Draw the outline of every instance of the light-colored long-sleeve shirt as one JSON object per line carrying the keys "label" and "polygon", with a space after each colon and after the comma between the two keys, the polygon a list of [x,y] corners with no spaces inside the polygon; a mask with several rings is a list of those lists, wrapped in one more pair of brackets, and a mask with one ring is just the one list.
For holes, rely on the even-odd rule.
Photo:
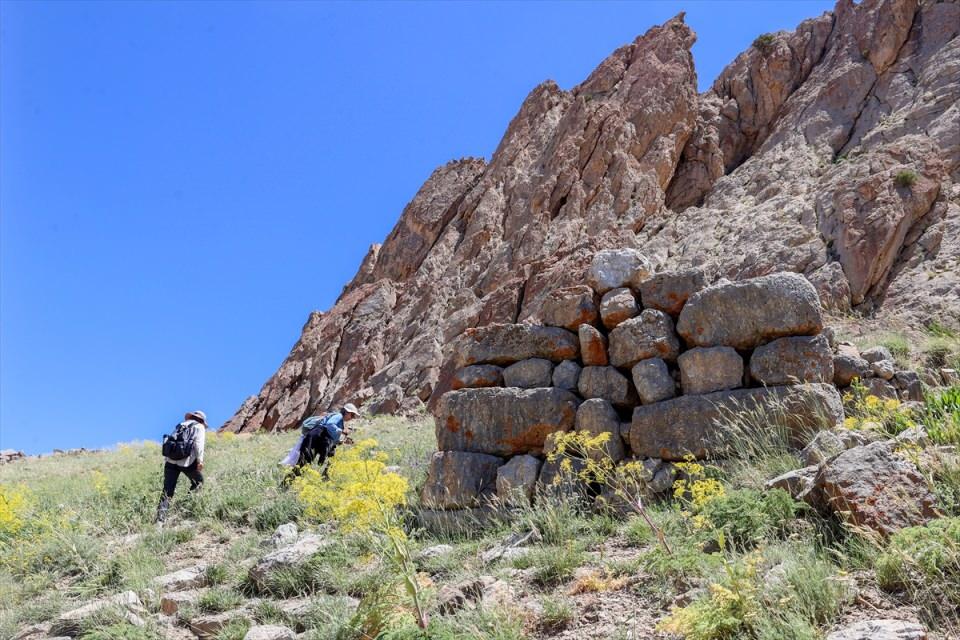
{"label": "light-colored long-sleeve shirt", "polygon": [[204,463],[205,440],[205,428],[203,424],[197,421],[191,421],[190,428],[194,429],[193,438],[193,449],[191,455],[187,458],[180,460],[164,459],[168,462],[185,468],[190,466],[196,461],[202,464]]}

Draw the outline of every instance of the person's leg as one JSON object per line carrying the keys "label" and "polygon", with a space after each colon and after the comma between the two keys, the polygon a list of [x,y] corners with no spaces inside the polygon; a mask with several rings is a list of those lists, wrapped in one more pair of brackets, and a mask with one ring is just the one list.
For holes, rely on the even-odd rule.
{"label": "person's leg", "polygon": [[204,481],[204,478],[202,474],[197,468],[197,463],[196,461],[188,467],[183,469],[183,473],[190,479],[191,484],[190,491],[193,491],[201,487]]}
{"label": "person's leg", "polygon": [[158,506],[156,521],[162,523],[165,519],[169,508],[170,502],[174,494],[181,469],[181,467],[167,462],[164,466],[164,477],[162,494],[160,502]]}

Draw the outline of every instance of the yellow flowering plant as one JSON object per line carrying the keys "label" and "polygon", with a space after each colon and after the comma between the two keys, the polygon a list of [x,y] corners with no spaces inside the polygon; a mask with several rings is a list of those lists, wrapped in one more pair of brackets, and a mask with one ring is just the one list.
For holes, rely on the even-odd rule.
{"label": "yellow flowering plant", "polygon": [[888,436],[894,436],[909,428],[915,427],[916,423],[910,415],[902,410],[901,402],[894,398],[881,398],[869,393],[866,387],[858,380],[854,380],[849,391],[844,395],[844,399],[848,414],[844,421],[844,428],[858,430],[875,431]]}
{"label": "yellow flowering plant", "polygon": [[0,485],[0,540],[8,540],[14,538],[25,526],[29,508],[29,494],[23,486]]}

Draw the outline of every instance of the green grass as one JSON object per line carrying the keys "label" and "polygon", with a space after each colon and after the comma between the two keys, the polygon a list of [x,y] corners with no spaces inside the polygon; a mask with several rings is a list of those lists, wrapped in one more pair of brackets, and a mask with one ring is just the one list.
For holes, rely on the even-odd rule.
{"label": "green grass", "polygon": [[896,173],[894,180],[897,186],[900,187],[908,188],[914,185],[918,179],[918,174],[911,170],[903,170]]}

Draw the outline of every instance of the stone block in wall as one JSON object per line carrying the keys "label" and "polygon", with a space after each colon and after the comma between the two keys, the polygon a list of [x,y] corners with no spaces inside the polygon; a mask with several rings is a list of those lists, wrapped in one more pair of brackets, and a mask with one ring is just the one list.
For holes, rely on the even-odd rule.
{"label": "stone block in wall", "polygon": [[453,351],[454,364],[459,367],[480,363],[507,365],[530,358],[542,358],[557,362],[567,359],[575,359],[579,357],[579,341],[576,335],[563,328],[518,324],[494,324],[466,330],[456,339]]}
{"label": "stone block in wall", "polygon": [[636,288],[650,275],[651,267],[649,260],[634,248],[604,250],[595,253],[587,272],[587,284],[598,293],[602,294],[612,289],[623,287],[631,287]]}
{"label": "stone block in wall", "polygon": [[694,268],[680,270],[660,272],[652,275],[640,284],[639,291],[643,307],[662,311],[674,317],[678,316],[689,297],[708,286],[706,276],[702,270]]}
{"label": "stone block in wall", "polygon": [[612,290],[603,295],[600,306],[600,314],[603,325],[608,329],[612,329],[624,321],[639,315],[641,310],[632,291],[625,287]]}
{"label": "stone block in wall", "polygon": [[591,366],[605,366],[609,363],[607,350],[608,344],[607,337],[594,327],[589,325],[581,325],[578,330],[581,358],[584,365]]}
{"label": "stone block in wall", "polygon": [[609,339],[609,363],[617,367],[630,368],[641,360],[651,358],[660,358],[670,362],[675,361],[679,353],[679,340],[674,331],[674,323],[668,314],[652,309],[644,309],[638,317],[625,321],[610,332]]}
{"label": "stone block in wall", "polygon": [[579,377],[581,372],[581,367],[576,361],[570,360],[565,360],[555,367],[553,371],[552,380],[553,386],[563,389],[573,391],[577,389]]}
{"label": "stone block in wall", "polygon": [[632,423],[624,426],[626,439],[634,456],[679,460],[689,453],[698,458],[727,456],[731,453],[728,449],[738,438],[750,435],[735,432],[725,426],[736,413],[762,411],[766,413],[763,420],[750,419],[750,425],[741,428],[770,429],[781,428],[787,430],[797,446],[803,446],[815,432],[842,425],[844,413],[840,396],[832,385],[809,384],[724,391],[703,395],[690,395],[634,408]]}
{"label": "stone block in wall", "polygon": [[[548,459],[543,462],[538,479],[536,492],[562,496],[572,498],[578,496],[586,496],[589,487],[580,479],[579,474],[585,470],[586,466],[585,460],[560,456],[553,460]],[[564,471],[561,466],[564,459],[570,460],[570,467],[568,471]]]}
{"label": "stone block in wall", "polygon": [[571,392],[553,387],[532,389],[503,388],[465,389],[448,392],[441,397],[435,412],[438,449],[446,451],[467,451],[506,456],[527,453],[541,453],[546,436],[555,431],[567,431],[574,426],[579,399]]}
{"label": "stone block in wall", "polygon": [[743,360],[737,352],[731,347],[719,346],[721,347],[696,347],[681,354],[678,358],[683,394],[704,394],[741,387],[744,377],[744,367]]}
{"label": "stone block in wall", "polygon": [[542,320],[545,325],[562,327],[575,332],[581,324],[594,324],[598,318],[598,311],[594,299],[594,291],[586,285],[578,285],[554,290],[549,293],[544,301],[541,313]]}
{"label": "stone block in wall", "polygon": [[803,382],[814,382],[831,383],[834,378],[833,355],[826,337],[819,335],[780,338],[756,348],[750,358],[749,369],[751,378],[764,385],[773,386]]}
{"label": "stone block in wall", "polygon": [[551,386],[554,366],[550,360],[539,358],[532,358],[514,363],[503,370],[504,386],[509,387],[529,388],[546,387]]}
{"label": "stone block in wall", "polygon": [[618,407],[632,407],[639,403],[639,399],[629,379],[612,366],[600,367],[587,366],[583,368],[579,376],[578,387],[580,394],[584,399],[601,398]]}
{"label": "stone block in wall", "polygon": [[451,388],[455,390],[463,388],[479,388],[503,386],[503,369],[495,365],[470,365],[459,369],[455,372],[451,381]]}
{"label": "stone block in wall", "polygon": [[677,331],[690,346],[729,346],[738,349],[750,349],[780,337],[795,335],[814,335],[820,332],[823,326],[821,307],[815,289],[802,275],[783,272],[741,281],[717,284],[695,293],[682,308],[677,324]]}
{"label": "stone block in wall", "polygon": [[617,412],[609,401],[598,398],[585,400],[578,408],[576,419],[576,431],[586,431],[592,436],[597,436],[603,433],[609,433],[609,437],[602,450],[590,453],[590,457],[600,460],[608,458],[614,462],[620,462],[625,456],[625,448],[620,433],[620,420]]}
{"label": "stone block in wall", "polygon": [[434,453],[429,465],[427,479],[421,494],[421,501],[424,507],[431,509],[460,509],[480,506],[495,494],[498,468],[505,463],[502,458],[491,455],[458,451],[439,451]]}
{"label": "stone block in wall", "polygon": [[674,380],[665,361],[660,358],[650,358],[642,360],[635,364],[631,370],[631,375],[641,403],[649,404],[675,397],[676,392]]}
{"label": "stone block in wall", "polygon": [[864,380],[872,375],[869,362],[855,355],[841,353],[833,356],[834,384],[839,387],[845,387],[850,385],[854,379]]}
{"label": "stone block in wall", "polygon": [[527,455],[513,456],[506,464],[498,468],[496,482],[497,496],[505,505],[521,505],[530,503],[540,471],[542,461],[533,456]]}

